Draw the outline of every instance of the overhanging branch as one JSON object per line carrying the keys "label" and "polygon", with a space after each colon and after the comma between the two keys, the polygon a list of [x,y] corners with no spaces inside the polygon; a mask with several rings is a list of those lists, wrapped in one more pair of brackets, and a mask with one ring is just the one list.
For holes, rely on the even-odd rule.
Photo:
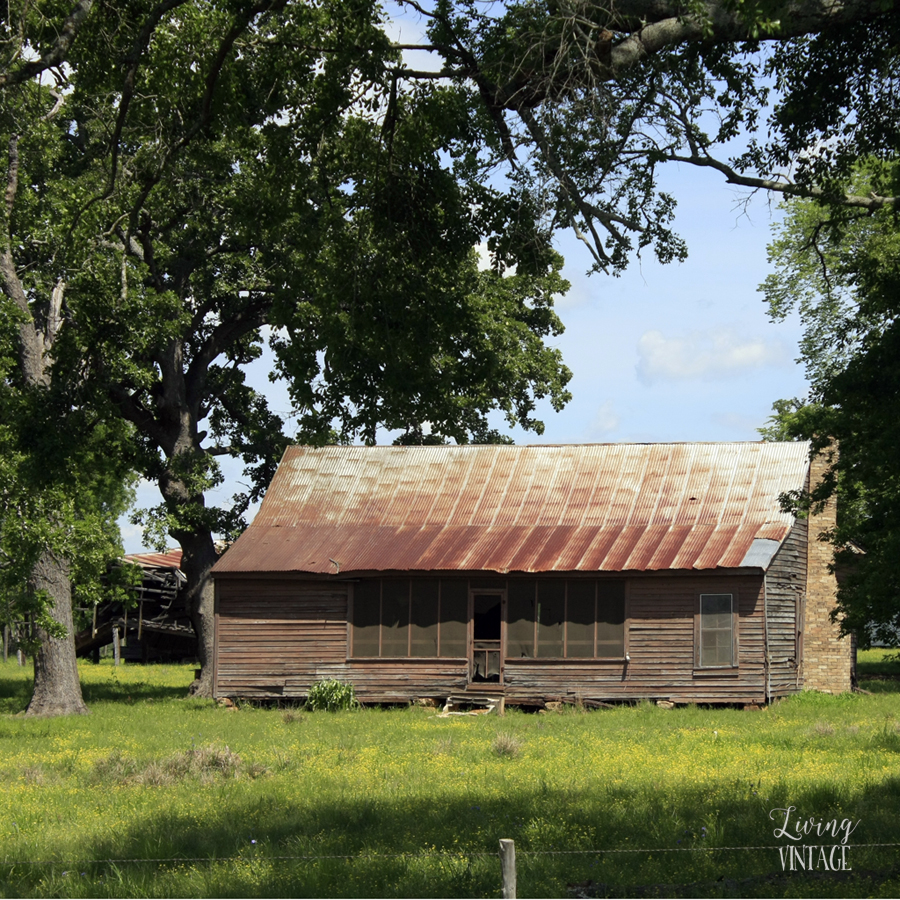
{"label": "overhanging branch", "polygon": [[91,11],[93,0],[79,0],[72,12],[65,20],[56,39],[41,59],[24,62],[17,70],[0,74],[0,89],[20,84],[65,61],[79,30]]}
{"label": "overhanging branch", "polygon": [[[822,188],[797,184],[784,179],[756,177],[741,173],[728,164],[705,154],[694,153],[689,156],[671,155],[669,160],[701,167],[712,168],[724,174],[728,183],[749,188],[765,190],[783,194],[787,196],[814,199],[832,199],[830,195]],[[873,212],[886,208],[900,209],[900,197],[886,197],[878,195],[873,192],[867,197],[847,193],[840,199],[841,205]]]}

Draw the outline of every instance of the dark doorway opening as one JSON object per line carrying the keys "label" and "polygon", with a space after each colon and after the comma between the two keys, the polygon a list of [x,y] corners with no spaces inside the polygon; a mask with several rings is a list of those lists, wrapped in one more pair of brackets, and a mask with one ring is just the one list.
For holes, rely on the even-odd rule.
{"label": "dark doorway opening", "polygon": [[473,636],[470,671],[470,680],[474,683],[499,683],[501,679],[501,653],[503,598],[501,593],[486,593],[473,593],[472,604]]}

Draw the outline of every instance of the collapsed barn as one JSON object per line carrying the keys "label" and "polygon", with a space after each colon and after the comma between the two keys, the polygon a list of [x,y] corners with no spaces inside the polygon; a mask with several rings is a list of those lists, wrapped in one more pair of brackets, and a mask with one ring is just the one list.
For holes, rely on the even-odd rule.
{"label": "collapsed barn", "polygon": [[115,655],[129,661],[145,662],[165,662],[197,659],[197,641],[182,591],[185,579],[180,569],[182,551],[178,549],[159,553],[142,553],[125,555],[121,561],[141,567],[141,580],[130,603],[110,602],[99,604],[89,611],[90,625],[76,633],[76,655],[97,657],[102,647],[113,646]]}

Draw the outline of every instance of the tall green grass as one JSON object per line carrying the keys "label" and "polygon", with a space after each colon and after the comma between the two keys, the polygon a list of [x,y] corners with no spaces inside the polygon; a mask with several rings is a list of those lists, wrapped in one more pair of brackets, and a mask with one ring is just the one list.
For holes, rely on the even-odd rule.
{"label": "tall green grass", "polygon": [[[242,707],[234,711],[184,696],[194,674],[191,667],[83,665],[82,678],[91,716],[33,721],[14,715],[27,703],[29,673],[12,663],[0,667],[0,889],[3,896],[498,896],[500,881],[497,840],[510,837],[517,843],[519,896],[567,896],[567,884],[591,882],[600,895],[795,896],[897,896],[900,877],[891,873],[899,848],[867,848],[858,845],[900,842],[900,681],[878,694],[835,696],[804,694],[762,711],[687,707],[665,711],[649,704],[602,711],[439,718],[432,709],[367,709],[333,713]],[[776,846],[770,810],[791,806],[804,816],[858,820],[845,881],[782,875],[778,852]]]}

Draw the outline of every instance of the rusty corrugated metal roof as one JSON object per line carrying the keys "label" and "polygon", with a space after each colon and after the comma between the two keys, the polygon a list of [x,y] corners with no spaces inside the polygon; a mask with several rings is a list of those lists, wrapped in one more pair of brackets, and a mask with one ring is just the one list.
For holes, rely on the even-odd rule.
{"label": "rusty corrugated metal roof", "polygon": [[122,558],[127,561],[145,568],[165,568],[180,569],[182,558],[182,550],[179,548],[166,550],[164,553],[154,552],[144,552],[131,554],[127,554]]}
{"label": "rusty corrugated metal roof", "polygon": [[727,443],[615,444],[559,446],[291,447],[286,452],[255,521],[215,566],[215,574],[259,571],[337,574],[355,571],[488,571],[509,572],[620,571],[733,568],[748,564],[767,566],[765,547],[784,540],[793,520],[779,508],[779,494],[805,486],[809,446],[805,443]]}

